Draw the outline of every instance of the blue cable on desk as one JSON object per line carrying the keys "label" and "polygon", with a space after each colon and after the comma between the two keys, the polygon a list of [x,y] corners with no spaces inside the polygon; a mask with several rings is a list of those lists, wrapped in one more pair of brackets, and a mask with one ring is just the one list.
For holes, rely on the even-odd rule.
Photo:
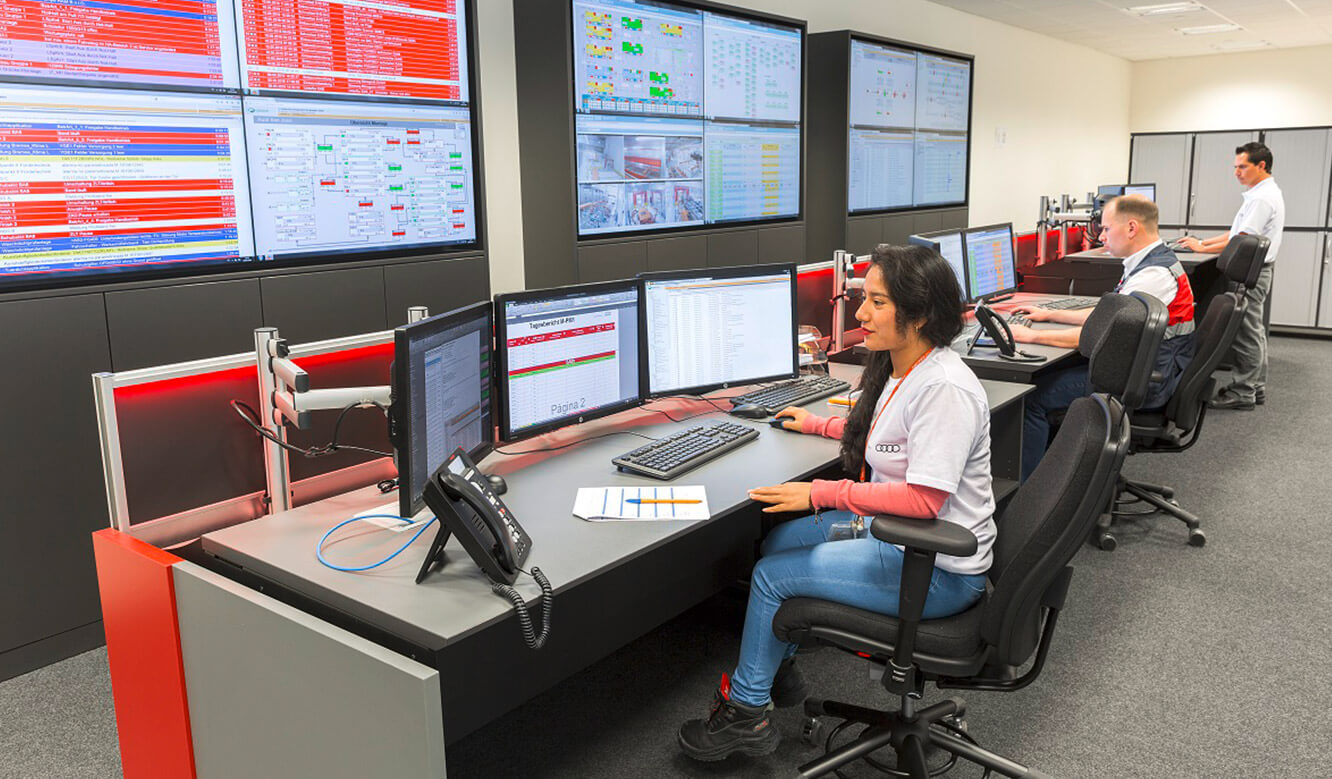
{"label": "blue cable on desk", "polygon": [[373,569],[389,562],[411,545],[420,535],[436,521],[435,517],[424,523],[408,541],[395,551],[383,559],[373,563],[362,566],[350,567],[337,565],[326,560],[323,555],[323,548],[327,540],[334,532],[347,525],[358,521],[375,518],[397,519],[408,522],[413,521],[396,515],[378,514],[373,514],[353,517],[339,523],[325,533],[316,547],[316,557],[324,565],[334,570],[345,572],[358,572]]}

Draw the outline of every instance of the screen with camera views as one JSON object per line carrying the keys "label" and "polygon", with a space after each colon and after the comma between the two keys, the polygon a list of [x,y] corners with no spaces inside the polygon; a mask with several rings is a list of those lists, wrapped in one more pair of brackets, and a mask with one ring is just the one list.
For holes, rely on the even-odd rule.
{"label": "screen with camera views", "polygon": [[632,0],[573,0],[573,49],[578,235],[585,236],[795,217],[800,213],[802,34],[798,27],[667,3]]}
{"label": "screen with camera views", "polygon": [[967,196],[967,170],[969,151],[969,114],[971,90],[971,61],[852,38],[849,71],[848,208],[851,213],[918,207],[965,204]]}

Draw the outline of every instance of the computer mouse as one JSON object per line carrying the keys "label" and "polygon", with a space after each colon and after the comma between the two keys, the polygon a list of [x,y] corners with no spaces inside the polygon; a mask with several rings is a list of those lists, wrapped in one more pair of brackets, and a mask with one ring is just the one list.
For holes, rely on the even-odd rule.
{"label": "computer mouse", "polygon": [[784,426],[784,423],[792,418],[788,417],[779,417],[771,420],[767,423],[772,427],[789,432],[798,433],[798,430],[792,430]]}
{"label": "computer mouse", "polygon": [[502,476],[495,474],[489,474],[485,477],[492,491],[497,495],[503,495],[507,490],[507,484]]}
{"label": "computer mouse", "polygon": [[742,403],[732,408],[729,413],[735,416],[748,419],[762,419],[771,415],[766,407],[756,404]]}

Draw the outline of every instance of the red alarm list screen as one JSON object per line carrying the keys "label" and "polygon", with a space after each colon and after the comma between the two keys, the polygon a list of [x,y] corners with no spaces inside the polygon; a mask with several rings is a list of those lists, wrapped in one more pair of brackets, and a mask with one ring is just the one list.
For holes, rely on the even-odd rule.
{"label": "red alarm list screen", "polygon": [[466,71],[459,40],[461,25],[455,0],[396,0],[368,2],[357,0],[238,0],[241,16],[240,54],[243,87],[254,92],[293,92],[377,96],[466,102]]}

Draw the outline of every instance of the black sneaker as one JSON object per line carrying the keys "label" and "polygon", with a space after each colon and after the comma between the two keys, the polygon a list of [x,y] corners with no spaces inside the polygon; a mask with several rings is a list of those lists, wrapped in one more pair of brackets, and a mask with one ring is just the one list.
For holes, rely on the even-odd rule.
{"label": "black sneaker", "polygon": [[737,752],[753,756],[768,755],[775,751],[780,741],[780,735],[769,719],[772,704],[752,708],[729,700],[729,677],[724,674],[720,688],[715,694],[709,717],[687,721],[679,729],[677,740],[684,753],[694,759],[704,761],[719,761]]}
{"label": "black sneaker", "polygon": [[771,691],[771,698],[775,708],[785,708],[802,704],[808,696],[808,687],[801,671],[795,664],[795,657],[784,659],[776,672]]}
{"label": "black sneaker", "polygon": [[1236,410],[1253,410],[1255,407],[1255,402],[1251,400],[1246,400],[1234,394],[1222,394],[1213,399],[1208,402],[1208,406],[1213,409]]}

